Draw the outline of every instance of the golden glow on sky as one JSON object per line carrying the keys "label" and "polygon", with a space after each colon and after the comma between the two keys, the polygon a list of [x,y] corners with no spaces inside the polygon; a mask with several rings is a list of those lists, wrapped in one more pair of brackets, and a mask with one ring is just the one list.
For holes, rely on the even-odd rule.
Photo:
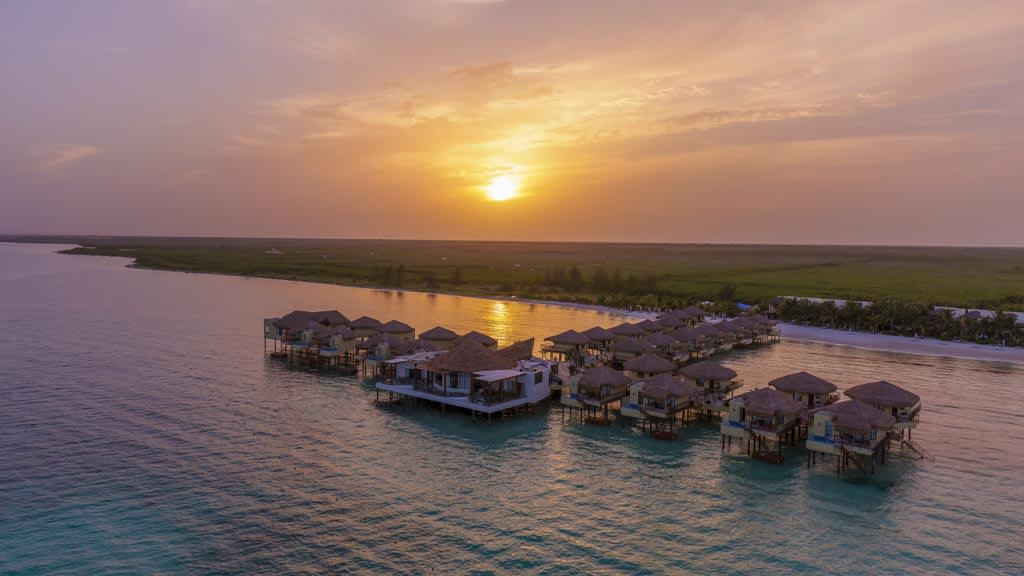
{"label": "golden glow on sky", "polygon": [[0,75],[5,83],[0,110],[0,231],[7,233],[258,236],[700,242],[988,244],[1021,244],[1020,150],[1024,147],[1024,2],[1007,0],[972,3],[954,0],[733,2],[645,0],[642,9],[621,0],[518,2],[507,0],[408,0],[397,2],[326,2],[211,2],[179,1],[123,3],[115,13],[98,15],[90,3],[0,2]]}
{"label": "golden glow on sky", "polygon": [[508,174],[503,174],[493,177],[485,188],[488,198],[493,201],[500,202],[506,201],[514,198],[518,196],[521,183],[519,176]]}

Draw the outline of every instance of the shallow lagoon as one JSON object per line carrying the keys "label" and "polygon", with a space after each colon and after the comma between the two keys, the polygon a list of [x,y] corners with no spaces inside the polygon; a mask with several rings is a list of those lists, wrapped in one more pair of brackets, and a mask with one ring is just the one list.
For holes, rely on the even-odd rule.
{"label": "shallow lagoon", "polygon": [[922,425],[914,434],[931,457],[923,462],[897,456],[874,478],[837,474],[826,464],[808,472],[802,449],[788,449],[783,467],[723,454],[713,425],[691,425],[675,443],[654,440],[615,426],[604,428],[562,422],[557,408],[489,425],[411,405],[375,407],[371,383],[284,368],[262,356],[261,319],[297,308],[337,307],[347,314],[403,319],[421,330],[440,323],[460,331],[478,329],[509,341],[621,321],[621,317],[563,307],[261,280],[127,269],[122,259],[54,255],[53,247],[0,245],[0,439],[0,573],[95,573],[514,572],[547,573],[689,572],[702,573],[1021,573],[1024,569],[1024,417],[1024,366],[887,353],[793,341],[721,357],[751,387],[804,368],[844,386],[884,377],[912,389],[924,398]]}

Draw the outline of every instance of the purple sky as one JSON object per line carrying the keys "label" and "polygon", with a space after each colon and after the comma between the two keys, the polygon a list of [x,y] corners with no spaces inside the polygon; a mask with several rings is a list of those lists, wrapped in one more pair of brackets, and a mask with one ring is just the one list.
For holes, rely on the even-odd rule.
{"label": "purple sky", "polygon": [[[260,1],[7,1],[0,3],[0,233],[231,235],[709,242],[1024,245],[1024,3],[996,1],[778,2],[554,0]],[[487,198],[488,185],[494,180],[515,183],[515,198],[500,203]]]}

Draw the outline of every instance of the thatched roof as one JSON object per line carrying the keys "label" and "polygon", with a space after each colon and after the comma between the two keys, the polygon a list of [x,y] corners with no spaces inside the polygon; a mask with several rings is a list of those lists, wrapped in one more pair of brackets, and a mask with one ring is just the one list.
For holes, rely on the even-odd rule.
{"label": "thatched roof", "polygon": [[655,333],[647,336],[643,341],[650,345],[660,348],[667,348],[676,344],[676,340],[671,336],[660,333]]}
{"label": "thatched roof", "polygon": [[672,329],[677,328],[685,324],[685,319],[678,316],[663,315],[654,322],[663,329]]}
{"label": "thatched roof", "polygon": [[470,342],[482,345],[483,346],[492,347],[497,345],[497,341],[493,338],[487,335],[477,331],[470,331],[456,340],[456,345],[466,342]]}
{"label": "thatched roof", "polygon": [[632,337],[639,336],[644,334],[644,330],[637,325],[624,322],[608,330],[617,336],[623,336]]}
{"label": "thatched roof", "polygon": [[648,374],[655,374],[667,372],[671,372],[675,367],[674,363],[650,352],[646,352],[639,356],[628,361],[624,365],[625,369],[634,372]]}
{"label": "thatched roof", "polygon": [[856,386],[845,390],[845,395],[851,398],[865,402],[872,405],[896,408],[910,407],[921,401],[919,396],[887,381],[878,381]]}
{"label": "thatched roof", "polygon": [[700,380],[713,380],[717,381],[726,380],[730,380],[736,377],[736,372],[713,361],[708,360],[687,366],[682,369],[682,374],[687,377]]}
{"label": "thatched roof", "polygon": [[582,389],[596,391],[606,385],[610,387],[613,392],[624,393],[632,381],[628,376],[605,365],[588,368],[580,377],[579,384]]}
{"label": "thatched roof", "polygon": [[743,399],[744,405],[747,411],[753,414],[765,416],[774,416],[778,414],[787,415],[799,414],[805,405],[786,394],[771,388],[761,388],[744,394],[738,397]]}
{"label": "thatched roof", "polygon": [[634,354],[638,355],[652,349],[650,345],[638,340],[631,339],[613,343],[612,350],[617,353],[619,352],[629,354]]}
{"label": "thatched roof", "polygon": [[836,390],[836,386],[830,382],[804,371],[801,371],[777,378],[769,382],[769,385],[780,391],[793,393],[808,394],[827,394]]}
{"label": "thatched roof", "polygon": [[531,358],[533,353],[535,338],[528,339],[519,341],[501,349],[497,350],[497,354],[516,361],[521,360],[525,360]]}
{"label": "thatched roof", "polygon": [[869,432],[872,428],[886,430],[892,427],[895,422],[893,417],[859,400],[848,400],[811,410],[809,414],[826,413],[830,415],[834,424],[838,427],[864,433]]}
{"label": "thatched roof", "polygon": [[545,338],[549,341],[555,344],[576,346],[589,344],[592,340],[590,338],[574,330],[570,329],[555,335]]}
{"label": "thatched roof", "polygon": [[457,333],[441,326],[437,326],[420,334],[420,339],[432,341],[451,341],[455,340],[459,337]]}
{"label": "thatched roof", "polygon": [[403,322],[395,320],[392,320],[384,324],[378,329],[382,332],[392,334],[403,334],[411,332],[414,332],[413,327]]}
{"label": "thatched roof", "polygon": [[693,328],[679,328],[670,334],[671,337],[680,342],[698,341],[704,339],[706,335],[704,335]]}
{"label": "thatched roof", "polygon": [[370,329],[375,330],[379,329],[382,325],[380,321],[368,316],[363,316],[350,322],[349,326],[353,329]]}
{"label": "thatched roof", "polygon": [[640,328],[645,332],[659,332],[663,327],[656,322],[648,319],[646,319],[639,322],[635,325]]}
{"label": "thatched roof", "polygon": [[580,333],[592,340],[597,342],[615,340],[616,334],[599,326],[593,327]]}
{"label": "thatched roof", "polygon": [[466,341],[457,345],[450,351],[439,355],[425,362],[422,367],[428,370],[439,372],[443,371],[450,372],[471,373],[489,370],[515,369],[516,361],[471,341]]}
{"label": "thatched roof", "polygon": [[693,384],[684,382],[680,377],[671,375],[667,373],[662,373],[644,380],[644,386],[642,391],[645,396],[656,398],[663,398],[668,396],[693,398],[700,394],[700,390]]}
{"label": "thatched roof", "polygon": [[392,349],[400,345],[403,341],[402,339],[392,334],[385,334],[381,333],[367,339],[366,341],[359,343],[358,347],[369,350],[383,343],[387,343]]}
{"label": "thatched roof", "polygon": [[298,330],[306,328],[309,324],[313,323],[331,326],[339,326],[348,324],[348,320],[343,314],[336,310],[318,311],[309,311],[297,310],[287,314],[275,322],[276,327],[288,330]]}
{"label": "thatched roof", "polygon": [[701,338],[718,338],[721,333],[714,325],[702,325],[692,329],[692,334]]}

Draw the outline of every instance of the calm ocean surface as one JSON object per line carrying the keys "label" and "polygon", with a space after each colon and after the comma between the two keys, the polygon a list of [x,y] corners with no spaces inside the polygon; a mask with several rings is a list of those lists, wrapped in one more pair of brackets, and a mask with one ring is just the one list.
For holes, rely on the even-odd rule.
{"label": "calm ocean surface", "polygon": [[788,449],[784,466],[721,454],[719,433],[712,425],[690,426],[675,443],[649,439],[624,429],[562,424],[557,409],[488,425],[409,406],[376,407],[369,382],[285,369],[263,357],[262,319],[298,308],[338,308],[348,315],[403,319],[421,330],[440,323],[460,331],[478,329],[507,341],[622,320],[605,314],[559,307],[249,279],[127,269],[123,259],[55,255],[51,246],[0,246],[0,574],[201,573],[480,573],[1023,574],[1024,562],[1024,366],[883,353],[794,341],[721,357],[750,387],[803,368],[845,386],[885,377],[923,396],[922,426],[913,434],[931,456],[923,462],[895,456],[877,477],[839,476],[826,464],[808,472],[803,449]]}

